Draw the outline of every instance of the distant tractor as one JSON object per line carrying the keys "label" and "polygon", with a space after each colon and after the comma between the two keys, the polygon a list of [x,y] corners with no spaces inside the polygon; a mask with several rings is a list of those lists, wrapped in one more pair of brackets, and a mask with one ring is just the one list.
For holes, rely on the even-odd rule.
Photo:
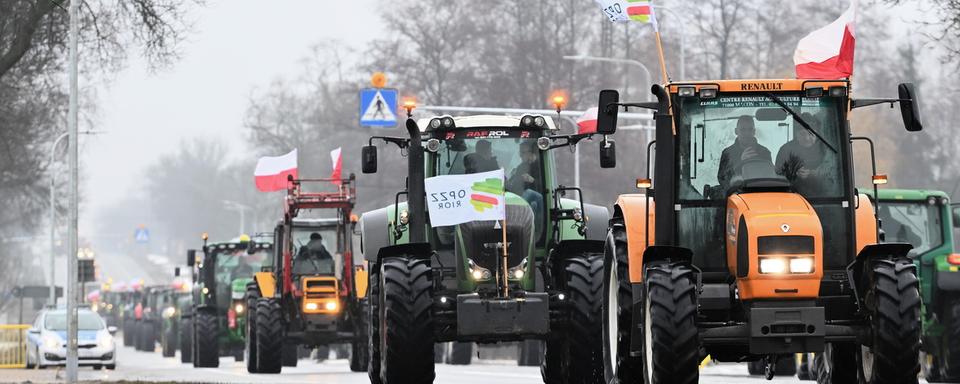
{"label": "distant tractor", "polygon": [[[653,110],[656,121],[656,142],[635,147],[655,154],[653,179],[638,179],[637,186],[646,193],[621,195],[616,203],[606,242],[603,337],[606,381],[691,384],[699,381],[699,364],[707,355],[719,362],[761,361],[768,379],[782,363],[793,368],[795,353],[817,353],[817,373],[820,383],[916,383],[919,366],[921,300],[918,273],[907,243],[883,241],[875,209],[886,209],[855,189],[852,141],[867,142],[873,159],[873,144],[868,138],[853,136],[848,119],[852,109],[883,103],[899,103],[907,131],[921,131],[918,101],[912,84],[901,84],[895,99],[858,99],[850,97],[851,83],[846,80],[763,79],[759,80],[680,81],[651,87],[657,102],[620,102],[616,90],[600,91],[597,132],[613,135],[619,108],[644,108]],[[887,182],[886,176],[876,173],[875,161],[872,176],[875,186]]]}
{"label": "distant tractor", "polygon": [[[469,362],[471,344],[521,341],[521,364],[539,364],[546,383],[602,383],[600,306],[603,239],[609,214],[605,207],[584,204],[580,188],[559,186],[553,149],[573,146],[591,134],[560,135],[551,118],[539,115],[444,117],[406,121],[407,137],[373,137],[362,152],[364,173],[377,172],[377,152],[373,139],[398,145],[407,155],[406,189],[398,192],[390,206],[364,213],[361,219],[362,251],[370,267],[370,343],[372,350],[368,373],[372,383],[433,382],[437,360],[460,364]],[[444,196],[425,196],[425,177],[468,174],[503,169],[508,180],[504,182],[506,226],[497,221],[474,221],[452,226],[431,227],[433,204],[441,204]],[[449,358],[435,357],[434,343],[452,342]],[[603,141],[608,156],[613,142]]]}
{"label": "distant tractor", "polygon": [[244,299],[247,284],[252,281],[254,272],[261,270],[262,265],[271,261],[272,244],[268,242],[252,242],[249,236],[243,235],[231,241],[208,243],[206,233],[203,237],[202,259],[197,259],[195,250],[188,250],[187,266],[195,267],[191,306],[186,321],[189,325],[192,361],[195,367],[218,367],[220,356],[232,356],[238,361],[243,361],[246,332],[246,318],[247,304]]}
{"label": "distant tractor", "polygon": [[[248,335],[245,351],[247,358],[247,371],[253,373],[279,373],[283,366],[297,366],[298,348],[315,348],[328,351],[332,344],[351,344],[350,367],[352,371],[363,371],[367,360],[366,325],[363,311],[365,299],[365,272],[353,262],[352,238],[355,221],[352,211],[355,201],[355,181],[352,175],[346,179],[333,179],[291,180],[284,201],[284,219],[275,227],[274,238],[276,242],[272,263],[255,274],[255,280],[247,286],[246,299],[250,306],[247,316]],[[332,183],[337,187],[334,192],[305,192],[301,188],[305,182]],[[332,218],[301,218],[300,214],[305,211],[333,212]]]}

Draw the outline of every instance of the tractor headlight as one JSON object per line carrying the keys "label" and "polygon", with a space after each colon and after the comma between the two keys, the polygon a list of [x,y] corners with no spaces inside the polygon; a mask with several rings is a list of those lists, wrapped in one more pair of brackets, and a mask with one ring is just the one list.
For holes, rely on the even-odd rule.
{"label": "tractor headlight", "polygon": [[781,258],[759,258],[759,272],[762,274],[778,274],[785,273],[787,269],[787,264],[785,260]]}
{"label": "tractor headlight", "polygon": [[329,311],[335,311],[337,310],[338,306],[337,302],[333,301],[328,301],[325,305],[325,309]]}
{"label": "tractor headlight", "polygon": [[163,310],[162,314],[163,318],[170,318],[174,316],[177,310],[173,307],[168,307]]}
{"label": "tractor headlight", "polygon": [[814,266],[814,258],[810,257],[802,257],[798,258],[794,258],[790,259],[790,273],[799,274],[808,274],[813,272]]}
{"label": "tractor headlight", "polygon": [[245,309],[245,307],[243,303],[238,303],[234,305],[234,310],[237,315],[239,315],[243,313]]}
{"label": "tractor headlight", "polygon": [[305,304],[305,309],[308,311],[316,311],[318,308],[318,303],[314,302],[309,302]]}
{"label": "tractor headlight", "polygon": [[468,265],[471,277],[475,280],[489,280],[492,276],[490,270],[479,266],[474,262],[468,258]]}
{"label": "tractor headlight", "polygon": [[440,142],[437,138],[432,138],[427,141],[426,145],[426,149],[430,152],[432,153],[436,153],[440,148]]}
{"label": "tractor headlight", "polygon": [[523,278],[525,276],[526,270],[528,264],[525,258],[519,265],[514,267],[510,268],[508,272],[509,274],[509,278],[518,280]]}
{"label": "tractor headlight", "polygon": [[537,145],[540,150],[547,150],[549,149],[552,142],[550,138],[548,137],[541,137],[536,140]]}

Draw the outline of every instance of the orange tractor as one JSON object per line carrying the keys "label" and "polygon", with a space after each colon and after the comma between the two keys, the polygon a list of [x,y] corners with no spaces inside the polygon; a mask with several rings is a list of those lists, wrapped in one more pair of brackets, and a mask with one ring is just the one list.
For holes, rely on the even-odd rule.
{"label": "orange tractor", "polygon": [[[900,84],[898,99],[851,99],[849,82],[801,79],[674,82],[651,89],[659,101],[643,103],[620,103],[617,91],[603,90],[599,98],[598,133],[614,134],[619,107],[653,109],[656,122],[656,140],[647,146],[648,158],[655,152],[654,175],[636,181],[643,194],[621,195],[616,203],[605,246],[604,353],[605,376],[608,382],[697,383],[699,376],[698,366],[708,354],[713,360],[738,362],[761,361],[770,379],[779,359],[793,359],[794,353],[815,352],[820,383],[917,383],[920,336],[920,300],[916,270],[909,256],[910,244],[884,242],[875,203],[855,189],[853,141],[868,142],[873,160],[873,141],[852,135],[848,117],[853,109],[870,105],[899,103],[907,131],[921,130],[917,97],[911,84]],[[886,182],[886,176],[876,174],[875,159],[872,174],[875,186]]]}

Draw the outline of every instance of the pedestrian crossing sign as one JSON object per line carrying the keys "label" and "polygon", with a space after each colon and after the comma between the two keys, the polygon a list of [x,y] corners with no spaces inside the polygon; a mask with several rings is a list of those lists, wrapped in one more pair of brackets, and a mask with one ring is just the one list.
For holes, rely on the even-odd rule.
{"label": "pedestrian crossing sign", "polygon": [[396,89],[384,88],[368,88],[360,90],[360,101],[359,118],[361,126],[376,127],[392,127],[396,126],[398,121],[397,112],[398,91]]}
{"label": "pedestrian crossing sign", "polygon": [[136,229],[134,236],[136,242],[141,244],[150,242],[149,241],[149,232],[148,228],[140,227]]}

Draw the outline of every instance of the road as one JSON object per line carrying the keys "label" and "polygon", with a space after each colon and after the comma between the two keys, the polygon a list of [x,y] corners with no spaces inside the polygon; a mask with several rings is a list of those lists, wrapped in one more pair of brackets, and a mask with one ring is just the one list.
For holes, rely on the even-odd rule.
{"label": "road", "polygon": [[[301,359],[297,368],[284,368],[283,373],[278,375],[252,375],[246,373],[243,363],[236,362],[231,358],[222,358],[220,367],[198,369],[179,363],[179,359],[161,357],[159,353],[138,352],[130,348],[121,347],[118,356],[118,368],[114,371],[94,371],[89,368],[81,368],[80,379],[84,381],[114,382],[121,381],[156,382],[186,382],[247,383],[307,383],[352,384],[370,383],[365,373],[355,373],[350,371],[346,360],[331,360],[321,363]],[[518,367],[509,361],[481,361],[469,366],[438,365],[435,383],[482,384],[493,382],[500,384],[529,384],[542,383],[538,367]],[[704,367],[700,383],[713,384],[761,383],[768,382],[761,378],[747,376],[745,366],[741,364],[721,364]],[[4,370],[1,381],[6,381],[43,383],[58,381],[58,371],[50,369],[41,371],[15,370]],[[802,383],[794,377],[777,377],[771,383]]]}

